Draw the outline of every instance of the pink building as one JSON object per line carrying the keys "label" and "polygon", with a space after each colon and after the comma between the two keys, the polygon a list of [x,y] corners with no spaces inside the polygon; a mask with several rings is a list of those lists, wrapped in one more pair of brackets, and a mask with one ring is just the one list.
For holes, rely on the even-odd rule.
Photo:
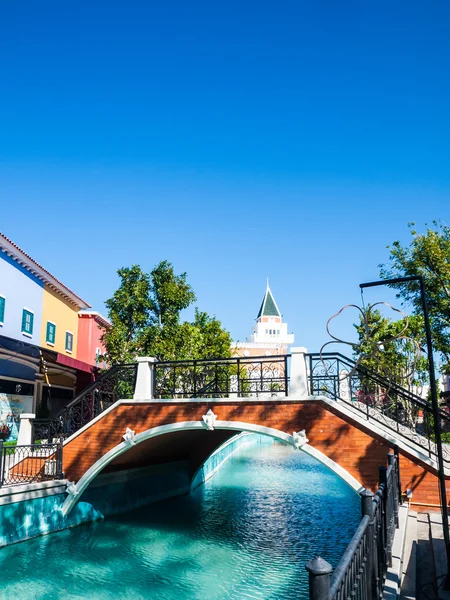
{"label": "pink building", "polygon": [[104,328],[108,328],[111,324],[107,318],[95,311],[81,310],[78,314],[78,335],[77,356],[79,360],[94,366],[101,367],[105,366],[99,363],[98,356],[103,354],[105,349],[101,341],[101,337],[103,333]]}

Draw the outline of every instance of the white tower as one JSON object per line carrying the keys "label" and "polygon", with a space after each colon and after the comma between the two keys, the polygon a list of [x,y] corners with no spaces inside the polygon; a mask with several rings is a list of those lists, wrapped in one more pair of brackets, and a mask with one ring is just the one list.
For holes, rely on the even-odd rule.
{"label": "white tower", "polygon": [[256,322],[247,341],[248,342],[236,343],[235,354],[243,356],[256,355],[286,354],[289,345],[294,344],[294,334],[289,334],[287,322],[283,322],[281,313],[274,298],[267,281],[266,289],[260,309],[257,316]]}

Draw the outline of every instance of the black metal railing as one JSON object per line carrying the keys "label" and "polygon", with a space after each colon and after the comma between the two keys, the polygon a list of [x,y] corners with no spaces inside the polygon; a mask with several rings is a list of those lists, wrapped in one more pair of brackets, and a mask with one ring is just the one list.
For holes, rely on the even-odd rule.
{"label": "black metal railing", "polygon": [[33,424],[33,442],[46,440],[51,444],[54,439],[65,439],[103,412],[120,399],[132,399],[136,383],[137,363],[124,365],[118,365],[111,368],[87,388],[55,416],[49,419],[34,419]]}
{"label": "black metal railing", "polygon": [[8,486],[63,478],[62,452],[63,452],[62,442],[51,444],[41,444],[6,446],[0,440],[0,486]]}
{"label": "black metal railing", "polygon": [[398,525],[398,511],[401,500],[401,490],[398,455],[390,453],[388,457],[389,468],[379,467],[380,485],[376,495],[366,489],[361,492],[362,520],[334,572],[331,577],[332,568],[330,564],[318,556],[305,566],[309,573],[309,582],[310,598],[317,600],[347,600],[352,597],[361,600],[373,600],[382,598],[384,585],[388,568],[392,565],[392,546],[396,529]]}
{"label": "black metal railing", "polygon": [[288,355],[275,356],[240,357],[212,360],[169,361],[155,363],[154,392],[154,398],[217,398],[233,396],[244,397],[252,397],[265,395],[284,396],[288,393]]}
{"label": "black metal railing", "polygon": [[[307,354],[310,391],[312,395],[323,395],[332,399],[343,401],[362,414],[368,420],[375,421],[416,445],[430,456],[438,456],[434,437],[433,412],[431,403],[395,382],[383,377],[339,353]],[[450,432],[450,413],[440,408],[441,428],[444,433]],[[443,457],[445,462],[450,464],[450,445],[443,444]]]}

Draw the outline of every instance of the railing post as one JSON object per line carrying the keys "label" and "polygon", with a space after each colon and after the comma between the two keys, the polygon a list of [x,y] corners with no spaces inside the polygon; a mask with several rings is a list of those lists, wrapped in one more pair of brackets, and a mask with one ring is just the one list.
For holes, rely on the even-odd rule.
{"label": "railing post", "polygon": [[309,596],[310,600],[328,600],[330,591],[330,575],[332,571],[332,566],[326,561],[320,557],[316,557],[316,558],[308,562],[305,567],[309,574]]}
{"label": "railing post", "polygon": [[369,516],[370,520],[367,535],[367,550],[366,567],[367,571],[366,582],[366,597],[369,599],[375,598],[376,594],[376,581],[375,568],[376,560],[375,533],[374,514],[373,501],[374,495],[369,489],[365,489],[360,492],[362,511],[362,517]]}
{"label": "railing post", "polygon": [[133,399],[136,400],[149,400],[153,398],[154,384],[153,385],[154,375],[154,366],[158,359],[151,357],[140,357],[136,359],[138,364],[137,369],[136,384]]}
{"label": "railing post", "polygon": [[382,502],[383,510],[382,516],[384,535],[384,540],[385,546],[384,550],[387,566],[392,567],[392,558],[390,534],[390,522],[394,515],[391,515],[390,492],[387,479],[387,468],[383,466],[379,468],[379,478],[380,486],[383,485],[383,504]]}
{"label": "railing post", "polygon": [[4,482],[4,474],[5,464],[4,457],[3,440],[0,440],[0,487],[2,487]]}
{"label": "railing post", "polygon": [[57,444],[56,455],[56,478],[58,479],[62,479],[63,477],[63,443],[61,442]]}
{"label": "railing post", "polygon": [[402,488],[400,474],[400,458],[398,446],[394,446],[394,454],[396,458],[396,483],[398,496],[398,500],[399,506],[402,502]]}
{"label": "railing post", "polygon": [[395,527],[398,528],[399,524],[398,512],[399,506],[398,487],[397,468],[397,461],[396,457],[393,453],[389,452],[387,456],[388,460],[388,465],[392,467],[391,482],[392,480],[392,489],[388,492],[392,493],[395,523]]}
{"label": "railing post", "polygon": [[307,350],[303,347],[293,347],[291,351],[290,378],[289,395],[290,396],[294,395],[304,397],[309,396],[306,363],[306,356]]}
{"label": "railing post", "polygon": [[27,446],[32,444],[34,440],[32,439],[33,435],[33,427],[32,423],[35,418],[35,414],[29,413],[21,413],[20,416],[20,424],[18,437],[17,442],[17,446]]}

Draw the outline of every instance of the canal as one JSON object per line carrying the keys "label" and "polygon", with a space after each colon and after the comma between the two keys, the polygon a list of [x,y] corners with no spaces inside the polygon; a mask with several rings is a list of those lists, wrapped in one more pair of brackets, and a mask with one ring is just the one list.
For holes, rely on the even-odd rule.
{"label": "canal", "polygon": [[189,495],[168,500],[113,518],[42,537],[2,549],[0,553],[0,598],[23,600],[67,600],[84,598],[92,600],[112,599],[144,600],[291,600],[308,597],[305,562],[319,553],[335,567],[360,520],[360,503],[358,495],[331,471],[304,453],[278,443],[243,447],[208,481]]}

